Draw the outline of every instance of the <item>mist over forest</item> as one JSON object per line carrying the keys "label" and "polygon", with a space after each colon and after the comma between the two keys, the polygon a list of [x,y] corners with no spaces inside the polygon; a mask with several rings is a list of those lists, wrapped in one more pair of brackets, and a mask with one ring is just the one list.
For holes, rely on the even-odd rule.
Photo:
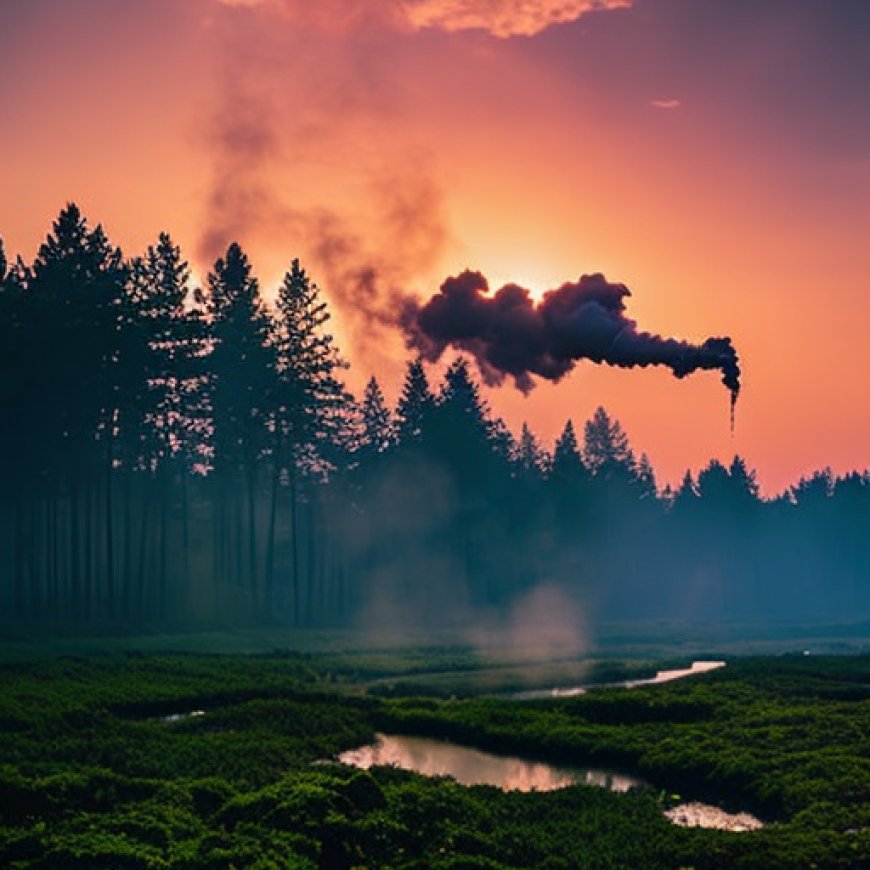
{"label": "mist over forest", "polygon": [[514,434],[488,409],[469,359],[457,356],[435,382],[420,358],[409,358],[397,405],[390,408],[376,379],[356,398],[342,384],[346,364],[329,331],[329,308],[313,277],[294,259],[271,306],[265,302],[252,265],[236,243],[215,262],[204,288],[194,288],[183,254],[166,233],[130,260],[70,204],[60,214],[32,264],[0,255],[0,610],[7,629],[249,626],[454,628],[472,624],[484,643],[490,633],[532,642],[538,625],[550,643],[567,644],[602,620],[663,618],[705,620],[856,620],[870,613],[869,472],[857,471],[838,477],[824,468],[772,498],[761,498],[753,470],[737,455],[727,465],[715,460],[674,488],[657,486],[653,467],[603,407],[588,421],[567,421],[555,445],[542,445],[529,426]]}

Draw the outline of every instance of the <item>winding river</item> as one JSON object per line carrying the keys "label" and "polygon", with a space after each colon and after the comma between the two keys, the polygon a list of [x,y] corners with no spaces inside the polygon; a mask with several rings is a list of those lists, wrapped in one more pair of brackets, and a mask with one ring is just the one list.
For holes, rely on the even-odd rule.
{"label": "winding river", "polygon": [[657,672],[655,677],[606,683],[598,683],[579,686],[561,687],[528,691],[512,694],[511,697],[516,700],[535,700],[539,699],[572,697],[585,694],[591,689],[610,688],[623,688],[630,689],[638,686],[659,684],[673,681],[696,675],[705,673],[725,667],[726,662],[703,660],[693,662],[689,668],[662,670]]}
{"label": "winding river", "polygon": [[[507,791],[549,791],[580,783],[602,787],[618,792],[650,785],[642,779],[626,772],[602,768],[560,767],[511,756],[502,756],[440,740],[410,736],[378,734],[375,742],[340,754],[338,760],[342,763],[365,769],[379,765],[390,765],[429,776],[449,776],[464,785],[492,785]],[[747,813],[732,814],[709,804],[692,802],[679,804],[664,811],[664,815],[674,824],[689,827],[697,826],[737,832],[755,830],[764,826],[761,821]],[[652,678],[611,683],[606,686],[628,688],[671,681],[725,667],[724,661],[695,661],[689,668],[660,671]],[[592,685],[527,692],[512,696],[517,699],[569,697],[585,693]]]}

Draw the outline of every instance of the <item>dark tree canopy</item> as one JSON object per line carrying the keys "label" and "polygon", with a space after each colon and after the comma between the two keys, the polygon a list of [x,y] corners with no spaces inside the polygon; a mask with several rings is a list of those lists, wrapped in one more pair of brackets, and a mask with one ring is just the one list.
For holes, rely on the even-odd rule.
{"label": "dark tree canopy", "polygon": [[465,357],[429,371],[420,358],[409,360],[394,408],[373,376],[356,400],[343,385],[346,364],[331,333],[328,299],[298,260],[293,258],[280,286],[262,293],[251,262],[234,242],[208,273],[206,289],[196,288],[181,248],[164,232],[139,256],[128,259],[71,204],[62,210],[32,263],[12,262],[0,243],[0,594],[5,623],[50,629],[60,626],[353,625],[361,618],[425,625],[461,623],[478,609],[512,608],[540,584],[556,585],[594,618],[857,618],[870,612],[870,474],[816,471],[778,496],[764,499],[747,458],[714,459],[676,486],[660,488],[649,456],[635,452],[622,425],[600,406],[579,432],[569,418],[551,449],[527,423],[516,436],[492,411]]}

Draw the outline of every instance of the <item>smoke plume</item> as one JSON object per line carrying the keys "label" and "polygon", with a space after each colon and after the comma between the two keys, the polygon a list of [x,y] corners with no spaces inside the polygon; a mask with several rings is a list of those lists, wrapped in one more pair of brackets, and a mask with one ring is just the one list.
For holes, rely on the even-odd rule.
{"label": "smoke plume", "polygon": [[232,241],[240,242],[260,266],[263,251],[286,264],[298,255],[333,306],[352,359],[380,372],[389,365],[396,341],[395,312],[409,283],[434,269],[448,239],[447,219],[436,165],[429,146],[405,123],[414,113],[414,93],[396,73],[395,37],[399,7],[376,0],[306,3],[296,0],[219,0],[209,34],[218,60],[214,106],[201,128],[211,165],[197,247],[197,262],[207,269]]}
{"label": "smoke plume", "polygon": [[478,272],[467,271],[444,281],[439,291],[423,304],[408,300],[402,313],[402,324],[409,345],[429,361],[437,361],[449,345],[473,356],[486,383],[499,386],[508,375],[525,394],[534,387],[533,375],[558,382],[582,359],[624,367],[667,365],[678,379],[698,370],[719,370],[731,396],[732,410],[740,389],[740,370],[737,355],[729,337],[709,338],[699,345],[638,330],[636,322],[626,316],[624,299],[632,294],[624,284],[610,283],[600,274],[584,275],[575,283],[567,283],[546,293],[536,304],[527,289],[509,283],[490,296],[487,280]]}

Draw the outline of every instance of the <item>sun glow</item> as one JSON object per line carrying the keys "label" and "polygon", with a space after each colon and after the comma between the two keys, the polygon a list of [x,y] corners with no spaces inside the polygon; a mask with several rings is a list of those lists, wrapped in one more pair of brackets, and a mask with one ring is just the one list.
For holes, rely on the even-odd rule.
{"label": "sun glow", "polygon": [[547,291],[559,286],[569,279],[557,266],[552,266],[531,258],[527,259],[519,258],[504,258],[498,261],[498,266],[490,270],[482,269],[492,291],[496,290],[506,284],[516,284],[529,290],[533,299],[540,300]]}

